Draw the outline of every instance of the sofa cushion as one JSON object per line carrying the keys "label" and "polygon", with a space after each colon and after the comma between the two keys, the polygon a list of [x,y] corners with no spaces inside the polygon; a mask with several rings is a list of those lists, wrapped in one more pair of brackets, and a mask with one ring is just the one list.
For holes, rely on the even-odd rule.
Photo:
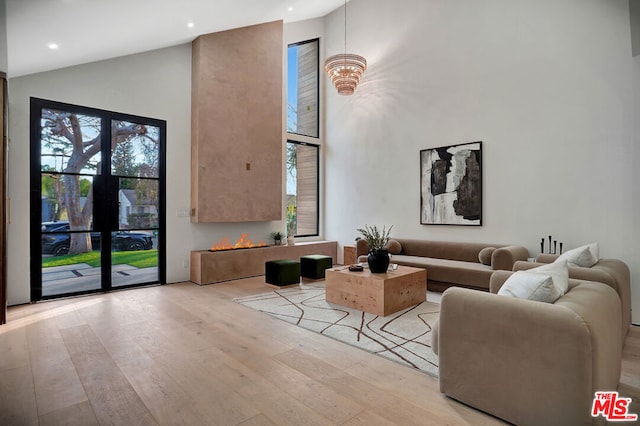
{"label": "sofa cushion", "polygon": [[402,250],[402,245],[397,240],[391,239],[390,239],[386,245],[386,247],[387,251],[391,254],[400,254]]}
{"label": "sofa cushion", "polygon": [[488,290],[491,276],[493,269],[489,266],[483,265],[479,263],[415,256],[397,255],[393,255],[391,262],[401,265],[423,268],[427,269],[427,277],[428,281],[435,281],[468,287],[478,288]]}
{"label": "sofa cushion", "polygon": [[550,275],[552,278],[554,284],[558,289],[563,296],[568,290],[569,282],[569,276],[568,269],[566,261],[560,261],[530,269],[526,272],[534,273],[542,275]]}
{"label": "sofa cushion", "polygon": [[599,259],[599,255],[598,242],[575,248],[566,252],[558,257],[555,262],[565,261],[572,265],[586,267],[591,267],[597,263]]}
{"label": "sofa cushion", "polygon": [[478,259],[481,264],[491,266],[492,256],[493,253],[496,249],[496,247],[485,247],[479,252]]}
{"label": "sofa cushion", "polygon": [[553,303],[562,296],[561,292],[555,285],[551,275],[545,275],[529,271],[519,271],[511,275],[497,293],[499,295],[507,296],[549,303]]}
{"label": "sofa cushion", "polygon": [[487,246],[499,247],[499,245],[478,243],[462,242],[435,241],[429,240],[402,239],[396,239],[402,246],[402,255],[417,256],[432,258],[447,259],[477,263],[479,263],[478,256],[480,251]]}

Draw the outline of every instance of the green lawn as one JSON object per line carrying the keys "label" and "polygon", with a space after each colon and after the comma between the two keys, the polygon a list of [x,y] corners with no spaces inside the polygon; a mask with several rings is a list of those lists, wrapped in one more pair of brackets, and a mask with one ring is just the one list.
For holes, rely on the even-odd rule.
{"label": "green lawn", "polygon": [[[153,267],[158,265],[158,257],[157,250],[143,250],[139,251],[134,251],[112,252],[112,265],[127,264],[135,267],[142,268]],[[100,251],[91,251],[93,252],[78,254],[70,254],[61,256],[45,258],[42,261],[42,268],[69,265],[81,263],[86,263],[93,267],[100,266]]]}

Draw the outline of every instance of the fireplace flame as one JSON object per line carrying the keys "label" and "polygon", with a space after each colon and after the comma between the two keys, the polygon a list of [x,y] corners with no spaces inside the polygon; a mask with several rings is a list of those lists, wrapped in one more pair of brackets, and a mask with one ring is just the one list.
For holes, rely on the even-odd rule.
{"label": "fireplace flame", "polygon": [[217,242],[213,244],[210,250],[212,251],[229,250],[248,248],[263,247],[267,246],[267,244],[263,242],[254,243],[248,238],[248,234],[242,233],[240,237],[235,243],[231,243],[228,237],[223,237]]}

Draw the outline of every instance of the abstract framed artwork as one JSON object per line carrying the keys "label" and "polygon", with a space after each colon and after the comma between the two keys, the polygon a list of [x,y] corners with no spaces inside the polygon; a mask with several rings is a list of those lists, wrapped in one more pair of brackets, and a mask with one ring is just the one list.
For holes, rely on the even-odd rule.
{"label": "abstract framed artwork", "polygon": [[420,150],[421,192],[421,224],[434,225],[459,225],[482,226],[482,141]]}

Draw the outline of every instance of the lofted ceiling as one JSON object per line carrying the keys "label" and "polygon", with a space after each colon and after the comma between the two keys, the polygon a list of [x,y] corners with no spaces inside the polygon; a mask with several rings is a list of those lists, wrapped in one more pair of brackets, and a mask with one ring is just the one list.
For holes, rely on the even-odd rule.
{"label": "lofted ceiling", "polygon": [[7,45],[8,55],[8,76],[13,77],[176,45],[192,41],[198,35],[282,19],[285,23],[324,16],[343,4],[345,0],[6,0]]}

